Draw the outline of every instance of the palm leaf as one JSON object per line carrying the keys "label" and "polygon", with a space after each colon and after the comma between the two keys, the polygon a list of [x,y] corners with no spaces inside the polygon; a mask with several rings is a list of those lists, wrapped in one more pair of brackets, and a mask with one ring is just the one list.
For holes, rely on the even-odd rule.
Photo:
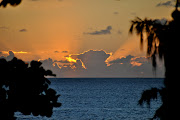
{"label": "palm leaf", "polygon": [[131,28],[130,26],[129,33],[131,33],[132,35],[134,27],[134,23],[132,23]]}

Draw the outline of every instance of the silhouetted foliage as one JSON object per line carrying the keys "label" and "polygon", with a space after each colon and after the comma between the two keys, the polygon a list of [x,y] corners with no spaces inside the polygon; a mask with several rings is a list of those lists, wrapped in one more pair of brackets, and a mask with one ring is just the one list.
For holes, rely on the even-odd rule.
{"label": "silhouetted foliage", "polygon": [[[144,20],[141,19],[137,17],[136,19],[132,21],[132,24],[129,30],[131,34],[135,30],[138,36],[139,34],[140,38],[140,41],[142,46],[144,40],[147,40],[147,53],[152,59],[152,63],[154,68],[156,68],[156,59],[158,55],[160,59],[164,59],[165,71],[164,88],[159,89],[157,88],[153,88],[149,90],[147,90],[143,92],[140,101],[139,99],[139,103],[141,106],[144,102],[150,105],[150,101],[154,99],[157,99],[159,93],[160,97],[161,95],[162,104],[159,109],[157,109],[155,114],[153,118],[151,119],[159,118],[162,120],[171,120],[178,119],[179,117],[177,110],[180,107],[176,107],[179,105],[179,91],[180,91],[178,78],[179,80],[179,63],[177,58],[176,60],[176,57],[179,53],[179,43],[178,43],[180,39],[180,12],[178,9],[178,0],[177,0],[176,7],[172,14],[172,19],[173,20],[162,23],[162,21],[156,19],[154,20],[145,18]],[[147,37],[146,39],[143,38],[145,32]]]}
{"label": "silhouetted foliage", "polygon": [[2,0],[1,4],[0,2],[0,7],[3,6],[1,7],[5,7],[9,4],[12,6],[16,6],[20,4],[21,2],[21,0]]}
{"label": "silhouetted foliage", "polygon": [[149,105],[150,105],[151,98],[152,99],[157,99],[158,93],[160,90],[156,88],[151,88],[151,90],[147,90],[143,92],[141,99],[137,102],[141,105],[145,102]]}
{"label": "silhouetted foliage", "polygon": [[31,113],[35,116],[39,115],[44,116],[51,117],[52,113],[53,107],[60,107],[61,105],[62,104],[57,102],[58,98],[61,95],[57,95],[55,90],[48,86],[52,83],[44,76],[56,76],[50,70],[46,70],[40,65],[43,63],[36,61],[31,61],[30,65],[29,65],[21,60],[14,57],[11,61],[7,61],[4,59],[0,59],[0,77],[1,75],[0,82],[0,119],[7,120],[11,120],[15,119],[14,115],[14,111],[15,112],[19,111],[25,115],[30,115]]}
{"label": "silhouetted foliage", "polygon": [[129,31],[132,34],[135,29],[138,36],[139,34],[140,38],[141,46],[143,46],[144,36],[143,34],[146,33],[147,39],[147,55],[150,56],[151,56],[153,65],[153,67],[156,67],[156,54],[158,54],[161,59],[162,59],[165,52],[166,45],[165,42],[166,42],[163,35],[167,32],[169,26],[168,22],[165,22],[163,25],[160,21],[160,20],[155,19],[155,20],[148,19],[146,18],[143,20],[137,17],[135,20],[131,21],[132,23],[131,27]]}

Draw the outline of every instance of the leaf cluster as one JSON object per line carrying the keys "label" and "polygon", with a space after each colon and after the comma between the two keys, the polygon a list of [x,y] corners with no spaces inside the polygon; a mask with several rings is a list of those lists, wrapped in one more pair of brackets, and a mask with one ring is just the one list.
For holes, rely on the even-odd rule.
{"label": "leaf cluster", "polygon": [[4,59],[0,59],[0,94],[0,117],[6,119],[15,119],[14,116],[14,112],[18,111],[24,114],[24,115],[28,115],[33,114],[34,116],[38,116],[39,115],[44,116],[51,117],[53,107],[60,107],[61,105],[62,104],[57,102],[59,96],[54,89],[48,87],[52,83],[44,76],[56,76],[50,70],[46,70],[40,65],[43,63],[36,61],[31,61],[30,65],[19,59],[15,58],[14,57],[11,61],[7,61]]}
{"label": "leaf cluster", "polygon": [[[166,21],[163,25],[160,21],[160,20],[155,19],[155,20],[145,18],[144,20],[143,20],[138,17],[136,19],[131,21],[131,26],[129,31],[131,34],[135,31],[138,36],[140,36],[140,38],[141,48],[142,48],[144,40],[148,41],[147,42],[147,55],[151,57],[152,59],[153,68],[154,67],[156,67],[156,56],[159,55],[159,58],[163,58],[166,48],[165,44],[167,41],[166,35],[169,31],[169,22]],[[144,39],[144,36],[146,36],[146,39]]]}

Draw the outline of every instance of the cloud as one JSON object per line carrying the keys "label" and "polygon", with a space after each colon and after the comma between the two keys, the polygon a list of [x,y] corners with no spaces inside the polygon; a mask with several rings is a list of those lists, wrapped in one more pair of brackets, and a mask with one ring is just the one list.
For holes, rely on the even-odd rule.
{"label": "cloud", "polygon": [[3,53],[4,52],[0,52],[0,59],[4,58],[5,60],[6,58]]}
{"label": "cloud", "polygon": [[165,2],[161,2],[156,5],[156,7],[161,7],[162,6],[169,7],[174,6],[173,2],[174,3],[173,1],[167,1]]}
{"label": "cloud", "polygon": [[6,30],[10,29],[9,28],[5,26],[1,26],[0,29]]}
{"label": "cloud", "polygon": [[[3,58],[7,60],[8,61],[12,60],[15,56],[13,51],[8,51],[7,53],[3,51],[1,53],[0,51],[0,56],[1,54],[0,58]],[[6,57],[4,56],[7,56],[3,53],[5,53],[9,55]]]}
{"label": "cloud", "polygon": [[83,66],[83,62],[82,64],[81,60],[76,60],[75,64],[74,62],[71,62],[67,60],[62,60],[56,61],[58,60],[53,60],[50,58],[47,59],[39,61],[42,62],[42,66],[46,69],[49,69],[53,71],[53,74],[54,72],[57,76],[58,77],[62,78],[66,77],[70,78],[68,77],[81,77],[82,75],[81,71],[82,72],[84,72],[85,68]]}
{"label": "cloud", "polygon": [[[154,74],[152,70],[152,65],[150,60],[149,60],[145,57],[140,57],[129,55],[128,55],[124,57],[109,61],[107,60],[113,55],[110,53],[105,52],[107,51],[101,50],[89,50],[79,54],[72,54],[67,56],[66,59],[62,60],[53,60],[50,58],[45,60],[41,60],[42,64],[45,69],[51,69],[57,76],[58,77],[154,77]],[[164,77],[164,70],[163,65],[159,67],[158,66],[156,73],[157,77]]]}
{"label": "cloud", "polygon": [[116,15],[120,13],[116,11],[117,12],[112,13]]}
{"label": "cloud", "polygon": [[67,60],[58,60],[60,61],[55,60],[54,62],[65,63],[71,63]]}
{"label": "cloud", "polygon": [[59,53],[59,51],[54,51],[54,53]]}
{"label": "cloud", "polygon": [[[8,61],[12,60],[14,56],[15,57],[19,57],[17,58],[21,57],[22,53],[24,57],[24,55],[30,55],[30,52],[22,51],[15,51],[12,50],[8,51],[0,51],[0,58],[3,58],[7,60]],[[27,56],[26,56],[27,58],[29,57]]]}
{"label": "cloud", "polygon": [[[53,60],[50,58],[45,60],[41,60],[42,64],[45,69],[51,69],[57,76],[58,77],[90,77],[99,76],[103,76],[105,70],[107,66],[106,62],[104,61],[112,54],[108,53],[107,53],[103,50],[89,50],[79,54],[74,54],[66,56],[66,60],[62,60],[56,61],[58,60]],[[99,75],[100,74],[102,75]]]}
{"label": "cloud", "polygon": [[134,66],[141,66],[145,64],[148,64],[149,62],[149,61],[148,57],[135,57],[131,58],[131,59],[130,63]]}
{"label": "cloud", "polygon": [[27,32],[27,29],[22,29],[20,30],[18,31],[20,32]]}
{"label": "cloud", "polygon": [[166,24],[168,20],[165,18],[161,18],[163,19],[156,19],[153,21],[157,24],[165,25]]}
{"label": "cloud", "polygon": [[110,65],[119,64],[131,64],[133,66],[142,66],[140,65],[148,63],[148,61],[147,57],[137,57],[130,55],[128,55],[128,56],[120,58],[118,58],[114,60],[109,61],[108,63],[109,67]]}
{"label": "cloud", "polygon": [[109,64],[119,64],[130,63],[131,59],[135,57],[134,56],[128,55],[128,56],[121,58],[119,58],[115,60],[110,61]]}
{"label": "cloud", "polygon": [[62,53],[68,53],[68,51],[62,51]]}
{"label": "cloud", "polygon": [[84,34],[95,35],[102,35],[111,34],[112,26],[107,26],[107,28],[102,30],[92,32],[86,33]]}
{"label": "cloud", "polygon": [[[49,59],[41,60],[39,61],[42,62],[42,67],[43,65],[44,69],[48,70],[48,69],[52,71],[54,74],[59,75],[60,74],[60,69],[56,62],[54,61],[52,60],[54,59],[48,58]],[[61,76],[57,76],[59,77]]]}
{"label": "cloud", "polygon": [[[111,76],[118,77],[155,77],[155,75],[153,71],[153,69],[151,61],[150,61],[145,57],[137,57],[130,55],[128,55],[128,56],[111,61],[109,61],[110,66],[108,66],[108,69],[109,73],[107,73]],[[157,75],[156,77],[160,77],[164,77],[164,67],[160,66],[159,65],[157,72],[156,70],[156,75]]]}
{"label": "cloud", "polygon": [[106,60],[110,55],[110,53],[107,53],[103,50],[89,50],[87,51],[86,51],[83,53],[75,55],[71,55],[72,58],[75,59],[80,59],[83,63],[87,69],[93,69],[95,68],[100,69],[105,66],[107,66],[105,62]]}
{"label": "cloud", "polygon": [[68,53],[68,51],[60,51],[62,52],[58,51],[54,51],[54,53]]}
{"label": "cloud", "polygon": [[[152,66],[151,61],[150,61],[145,57],[138,57],[130,55],[111,61],[110,60],[108,64],[107,62],[107,58],[108,59],[113,55],[102,50],[98,51],[94,50],[90,50],[88,51],[87,51],[78,55],[71,55],[72,58],[76,59],[80,59],[84,65],[85,65],[86,69],[85,71],[78,73],[84,75],[86,76],[84,77],[143,77],[153,77],[154,75],[153,71],[152,70]],[[159,71],[157,71],[157,75],[163,77],[164,73],[161,67]],[[107,65],[111,64],[110,65],[110,66]]]}
{"label": "cloud", "polygon": [[15,55],[14,54],[12,51],[9,51],[9,55],[7,57],[7,61],[9,61],[13,59]]}

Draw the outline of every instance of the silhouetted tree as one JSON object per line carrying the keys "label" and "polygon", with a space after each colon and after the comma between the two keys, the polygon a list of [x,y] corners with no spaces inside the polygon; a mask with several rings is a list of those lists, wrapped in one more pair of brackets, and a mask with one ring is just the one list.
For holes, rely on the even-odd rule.
{"label": "silhouetted tree", "polygon": [[12,6],[16,6],[20,4],[21,2],[21,0],[2,0],[0,4],[0,8],[1,6],[4,7],[5,7],[9,4]]}
{"label": "silhouetted tree", "polygon": [[14,58],[10,61],[6,61],[5,59],[0,59],[0,112],[0,119],[7,120],[11,120],[15,119],[14,115],[14,111],[15,112],[19,111],[25,115],[30,115],[32,112],[32,115],[37,116],[39,115],[44,116],[51,117],[52,113],[53,107],[60,107],[61,105],[62,104],[57,102],[58,98],[61,95],[57,95],[55,90],[48,86],[52,83],[44,76],[55,76],[50,70],[46,70],[40,65],[43,63],[36,61],[31,61],[30,65],[29,65],[21,60],[16,58]]}
{"label": "silhouetted tree", "polygon": [[[6,61],[5,59],[0,59],[0,113],[0,119],[7,120],[11,120],[15,119],[14,115],[14,111],[15,112],[19,111],[25,115],[30,115],[31,113],[35,116],[39,115],[44,116],[51,117],[52,113],[53,107],[60,107],[62,104],[57,102],[58,98],[61,95],[56,95],[56,91],[48,86],[52,83],[44,76],[57,76],[51,72],[53,71],[47,70],[46,70],[40,65],[43,63],[36,61],[31,61],[30,65],[27,64],[21,60],[16,58],[14,58],[10,61]],[[9,4],[12,6],[16,6],[20,4],[22,0],[2,0],[0,3],[0,7],[5,7]]]}
{"label": "silhouetted tree", "polygon": [[167,21],[163,23],[159,20],[154,20],[145,18],[144,20],[141,19],[137,17],[136,19],[132,21],[132,24],[130,28],[130,33],[131,33],[135,30],[138,36],[139,34],[140,38],[140,41],[142,46],[144,39],[144,35],[146,32],[147,40],[147,53],[152,59],[152,63],[155,69],[156,67],[156,57],[159,56],[159,58],[164,59],[165,71],[164,88],[159,89],[157,88],[152,88],[143,92],[140,101],[139,99],[139,104],[141,105],[145,102],[149,105],[150,105],[150,101],[154,99],[157,99],[158,94],[161,96],[162,104],[159,109],[157,109],[155,114],[153,118],[151,119],[159,118],[162,120],[172,120],[179,119],[178,111],[179,107],[179,93],[180,89],[179,84],[178,78],[179,80],[179,61],[176,57],[179,53],[179,49],[180,32],[180,11],[178,11],[178,0],[177,0],[176,7],[175,11],[173,11],[172,16],[173,19],[171,21]]}

